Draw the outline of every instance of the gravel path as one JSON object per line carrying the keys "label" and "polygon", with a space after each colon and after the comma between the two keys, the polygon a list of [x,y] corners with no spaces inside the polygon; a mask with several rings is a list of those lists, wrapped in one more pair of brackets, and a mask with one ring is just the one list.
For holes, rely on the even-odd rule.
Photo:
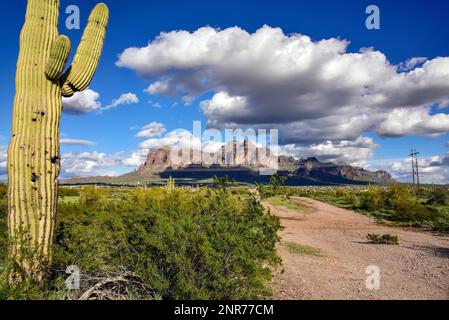
{"label": "gravel path", "polygon": [[[293,254],[286,249],[285,243],[278,246],[278,252],[283,260],[283,266],[276,274],[273,282],[275,299],[449,299],[449,236],[440,235],[384,226],[378,224],[370,218],[357,213],[307,198],[292,198],[292,200],[307,207],[305,211],[299,212],[281,207],[275,207],[265,203],[272,213],[280,216],[285,229],[281,233],[282,241],[311,246],[320,249],[325,257]],[[371,245],[366,238],[367,233],[390,234],[398,235],[401,245]],[[366,280],[369,275],[365,273],[368,266],[377,266],[380,273],[380,289],[366,289]]]}

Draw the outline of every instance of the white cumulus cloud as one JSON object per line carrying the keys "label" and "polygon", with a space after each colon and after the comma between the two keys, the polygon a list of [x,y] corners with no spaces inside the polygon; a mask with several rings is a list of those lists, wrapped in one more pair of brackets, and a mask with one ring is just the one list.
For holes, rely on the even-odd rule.
{"label": "white cumulus cloud", "polygon": [[187,130],[182,129],[178,129],[170,132],[160,138],[154,138],[148,139],[144,141],[139,144],[139,149],[149,150],[153,150],[168,146],[169,147],[179,146],[190,143],[192,137],[193,137],[192,133]]}
{"label": "white cumulus cloud", "polygon": [[423,63],[428,60],[426,57],[413,57],[409,59],[408,59],[404,62],[400,63],[398,66],[398,70],[403,71],[408,71]]}
{"label": "white cumulus cloud", "polygon": [[372,156],[373,150],[379,147],[379,145],[374,143],[372,139],[368,137],[360,137],[353,141],[349,141],[345,140],[338,142],[327,141],[322,143],[303,146],[296,144],[291,144],[283,146],[282,150],[286,155],[290,155],[298,158],[317,157],[320,161],[327,162],[342,163],[357,166],[365,166]]}
{"label": "white cumulus cloud", "polygon": [[139,103],[139,99],[136,94],[129,92],[121,94],[119,98],[115,99],[108,105],[101,109],[103,111],[109,110],[110,109],[115,108],[121,105],[127,105]]}
{"label": "white cumulus cloud", "polygon": [[429,105],[446,101],[449,96],[449,57],[441,57],[430,60],[422,57],[414,57],[399,65],[392,65],[384,53],[370,48],[363,48],[358,52],[347,52],[349,41],[333,38],[315,41],[303,34],[286,34],[279,28],[264,26],[252,34],[236,26],[222,30],[206,27],[190,32],[182,30],[162,33],[145,47],[130,47],[120,54],[117,65],[135,70],[139,75],[154,81],[147,89],[147,93],[169,96],[181,96],[184,103],[191,104],[195,98],[204,93],[211,92],[212,98],[201,102],[201,109],[207,118],[209,127],[270,127],[280,129],[280,135],[285,143],[322,143],[329,141],[355,140],[367,131],[376,131],[380,134],[391,135],[385,123],[380,126],[389,116],[394,117],[396,112],[402,108],[420,110],[423,120],[421,124],[396,130],[396,135],[422,134],[427,135],[449,132],[449,128],[445,124],[446,115],[442,113],[432,114]]}
{"label": "white cumulus cloud", "polygon": [[110,172],[114,168],[121,165],[123,160],[123,156],[122,153],[117,153],[112,155],[100,152],[94,151],[92,152],[86,152],[78,153],[72,152],[63,154],[61,157],[61,176],[64,178],[75,176],[89,176],[106,175],[106,172]]}
{"label": "white cumulus cloud", "polygon": [[139,132],[135,134],[135,137],[143,138],[144,137],[158,137],[163,133],[166,131],[164,124],[155,122],[152,122],[142,127]]}
{"label": "white cumulus cloud", "polygon": [[449,132],[449,115],[442,113],[431,115],[430,116],[428,108],[398,108],[389,113],[385,119],[378,126],[377,131],[381,136],[399,137],[408,134],[436,136]]}
{"label": "white cumulus cloud", "polygon": [[98,110],[101,108],[101,104],[99,100],[100,94],[89,88],[83,91],[77,92],[71,97],[62,97],[63,107],[63,112],[70,114],[79,115]]}

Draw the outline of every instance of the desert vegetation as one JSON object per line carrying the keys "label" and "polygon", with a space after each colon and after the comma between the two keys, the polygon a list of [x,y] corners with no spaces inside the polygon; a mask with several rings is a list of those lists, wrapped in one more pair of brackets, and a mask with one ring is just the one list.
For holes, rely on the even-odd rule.
{"label": "desert vegetation", "polygon": [[[58,218],[56,224],[52,266],[40,281],[23,273],[24,281],[11,285],[7,279],[15,262],[8,257],[9,238],[6,225],[7,187],[0,184],[0,299],[254,299],[270,297],[270,280],[280,261],[275,249],[280,240],[278,233],[281,228],[279,219],[263,208],[252,189],[237,186],[225,178],[215,180],[214,187],[193,188],[176,186],[173,179],[164,187],[143,188],[91,187],[61,187],[59,193]],[[320,200],[375,217],[379,223],[417,227],[448,232],[449,205],[446,200],[447,191],[442,187],[424,187],[419,193],[405,185],[358,187],[286,187],[273,179],[272,185],[258,185],[259,197],[273,205],[299,211],[304,208],[292,201],[293,196],[302,196]],[[323,253],[317,248],[283,240],[280,245],[293,255],[321,257]],[[395,234],[368,234],[367,239],[374,244],[398,244],[400,240]],[[70,275],[66,272],[68,266],[75,266],[80,270],[79,289],[69,290],[65,283]],[[25,255],[34,253],[26,250]]]}
{"label": "desert vegetation", "polygon": [[[111,299],[250,299],[270,296],[268,285],[274,269],[280,262],[274,248],[279,239],[277,233],[280,228],[279,219],[269,214],[247,191],[204,188],[194,190],[180,187],[127,189],[111,188],[61,188],[55,237],[52,268],[41,283],[30,277],[15,286],[9,286],[7,276],[11,263],[6,254],[8,242],[5,222],[7,197],[6,186],[0,186],[1,203],[0,216],[0,299],[76,299],[80,298]],[[80,289],[68,291],[64,283],[68,276],[66,268],[74,264],[80,271]]]}
{"label": "desert vegetation", "polygon": [[371,243],[376,244],[382,244],[395,245],[399,245],[399,240],[397,235],[387,234],[379,235],[381,234],[376,234],[372,233],[367,235],[367,238]]}
{"label": "desert vegetation", "polygon": [[[281,187],[277,193],[287,196],[299,196],[308,197],[329,203],[375,217],[379,223],[391,222],[395,225],[400,226],[418,227],[436,231],[449,232],[449,203],[448,199],[449,191],[447,187],[443,186],[432,186],[422,187],[419,191],[407,185],[395,184],[390,186],[326,187]],[[269,188],[268,190],[267,194],[271,195]]]}

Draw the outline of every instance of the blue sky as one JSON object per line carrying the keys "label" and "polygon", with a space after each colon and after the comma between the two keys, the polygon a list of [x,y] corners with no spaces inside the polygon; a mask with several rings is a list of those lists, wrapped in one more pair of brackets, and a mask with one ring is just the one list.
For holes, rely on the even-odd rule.
{"label": "blue sky", "polygon": [[[226,56],[210,62],[207,55],[220,54],[212,51],[203,57],[204,62],[183,53],[175,59],[164,54],[155,58],[158,49],[150,46],[150,61],[134,62],[131,56],[118,67],[119,55],[131,47],[144,48],[162,32],[185,30],[192,33],[205,26],[215,28],[218,39],[226,38],[220,31],[239,26],[241,32],[234,32],[232,38],[248,39],[265,25],[267,34],[279,27],[284,41],[268,40],[273,51],[286,50],[285,42],[299,34],[308,36],[313,43],[326,39],[346,40],[350,42],[345,49],[345,53],[359,53],[360,48],[368,48],[385,56],[390,67],[414,57],[427,58],[401,72],[412,72],[437,58],[449,56],[449,22],[443,13],[449,12],[449,1],[333,1],[165,1],[111,0],[106,2],[110,9],[110,20],[103,52],[96,74],[89,88],[100,96],[93,101],[98,104],[82,114],[63,113],[61,129],[62,136],[69,144],[62,144],[62,153],[68,155],[63,163],[63,176],[120,173],[130,171],[138,162],[135,156],[131,162],[132,153],[144,154],[149,146],[157,146],[167,133],[179,128],[192,130],[192,120],[201,120],[204,127],[208,122],[223,128],[228,120],[239,126],[267,124],[269,120],[251,121],[251,114],[259,114],[278,104],[260,106],[255,104],[261,96],[257,81],[240,90],[238,71],[223,72],[223,66],[227,66]],[[410,179],[405,171],[407,154],[413,146],[421,152],[428,182],[449,182],[449,174],[445,167],[449,127],[448,110],[440,100],[449,98],[448,85],[427,85],[421,92],[408,83],[381,89],[383,80],[366,80],[377,90],[396,103],[386,103],[381,112],[364,112],[366,118],[380,118],[365,124],[357,133],[352,131],[357,122],[348,129],[343,126],[342,111],[338,111],[338,122],[323,121],[323,127],[342,125],[342,129],[323,134],[310,124],[301,122],[306,115],[298,111],[293,125],[281,117],[269,125],[282,128],[288,152],[296,156],[316,155],[325,159],[352,163],[374,169],[383,168],[391,171],[401,180]],[[14,80],[20,30],[23,23],[26,1],[0,2],[0,10],[4,15],[0,22],[2,45],[0,52],[0,146],[5,147],[8,142],[14,93]],[[72,42],[72,58],[94,1],[62,0],[60,13],[60,33],[69,36]],[[219,100],[218,92],[225,92],[232,96],[238,94],[247,99],[248,118],[223,113],[239,113],[238,105],[223,109],[219,104],[238,100]],[[66,17],[65,8],[72,4],[79,5],[81,16],[81,30],[67,30],[64,26]],[[368,30],[365,26],[365,7],[374,3],[380,8],[381,30]],[[175,33],[170,40],[162,39],[168,49],[181,47],[184,41],[210,41],[207,35],[196,38]],[[292,101],[303,101],[279,108],[280,114],[311,107],[297,96],[292,96]],[[403,101],[402,95],[431,95],[437,91],[436,95],[417,105],[410,105]],[[170,93],[159,90],[145,91],[151,84],[173,78]],[[446,61],[438,61],[433,68],[443,80],[449,78]],[[99,113],[100,108],[109,106],[125,93],[133,94],[133,99],[121,99],[127,102]],[[272,91],[280,106],[287,105],[274,81],[273,88],[267,85],[264,90]],[[416,126],[399,130],[393,125],[402,119],[406,122],[412,118],[419,122]],[[191,84],[198,79],[217,83],[202,90],[194,90]],[[332,113],[334,103],[317,98],[316,104]],[[153,122],[157,125],[156,133],[136,135]],[[268,50],[266,56],[259,56],[261,63],[248,71],[266,67],[264,61],[271,61]],[[194,94],[195,99],[187,104],[181,97]],[[146,63],[167,64],[165,68],[148,67]],[[202,101],[213,101],[214,95],[217,100],[201,110]],[[320,93],[322,83],[316,81],[318,87],[309,90]],[[402,113],[389,114],[398,108],[405,108]],[[180,63],[199,64],[193,69]],[[425,121],[418,117],[431,117],[437,114],[441,115]],[[321,119],[322,115],[313,115],[315,123]],[[410,92],[396,93],[403,88],[410,88]],[[72,102],[74,109],[79,108],[81,102]],[[432,81],[412,78],[411,82]],[[298,83],[302,81],[301,75],[296,74]],[[91,144],[73,140],[89,140]],[[392,70],[386,70],[380,79]],[[291,57],[296,57],[295,52],[290,52]],[[347,70],[356,73],[359,69]],[[338,59],[343,53],[336,53]],[[400,77],[400,70],[394,75]],[[348,123],[351,115],[348,110]]]}

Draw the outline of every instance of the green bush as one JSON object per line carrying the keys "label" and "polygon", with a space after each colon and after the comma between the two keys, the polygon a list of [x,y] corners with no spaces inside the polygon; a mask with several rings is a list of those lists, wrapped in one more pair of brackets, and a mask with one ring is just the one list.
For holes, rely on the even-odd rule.
{"label": "green bush", "polygon": [[256,187],[259,194],[261,200],[264,200],[270,197],[276,196],[272,189],[265,185],[261,184],[257,184]]}
{"label": "green bush", "polygon": [[339,187],[335,189],[335,196],[341,198],[348,198],[349,196],[349,191],[346,189],[342,187]]}
{"label": "green bush", "polygon": [[399,221],[416,222],[429,221],[433,221],[442,216],[436,209],[421,204],[414,196],[406,186],[402,185],[392,185],[386,193],[385,198],[386,207],[393,209],[394,214],[390,218],[390,220]]}
{"label": "green bush", "polygon": [[80,202],[86,206],[94,206],[99,207],[106,204],[106,202],[112,198],[110,190],[104,188],[94,187],[84,187],[79,191],[80,201]]}
{"label": "green bush", "polygon": [[449,192],[447,188],[445,187],[433,187],[428,194],[428,199],[427,204],[434,205],[445,205],[449,204]]}
{"label": "green bush", "polygon": [[367,191],[362,197],[361,201],[360,208],[367,211],[376,211],[384,209],[385,205],[385,198],[383,189],[379,187],[369,187]]}
{"label": "green bush", "polygon": [[395,202],[394,207],[394,215],[392,215],[391,220],[398,221],[423,222],[421,221],[434,221],[441,217],[441,213],[436,209],[429,207],[423,205],[415,201],[400,199]]}
{"label": "green bush", "polygon": [[288,177],[279,175],[278,172],[275,172],[270,178],[269,182],[272,189],[273,194],[276,195],[277,195],[279,190],[281,186],[284,186],[287,179],[287,178]]}
{"label": "green bush", "polygon": [[60,187],[58,191],[58,196],[61,197],[75,197],[80,195],[80,191],[79,188],[73,187]]}
{"label": "green bush", "polygon": [[377,244],[397,245],[399,245],[398,235],[384,234],[385,235],[374,234],[368,234],[366,238],[372,242],[370,243]]}
{"label": "green bush", "polygon": [[397,184],[391,186],[388,188],[374,187],[370,187],[366,193],[362,197],[360,208],[370,212],[385,212],[385,211],[389,212],[388,219],[393,221],[408,222],[413,222],[434,221],[440,218],[441,214],[435,209],[421,204],[414,196],[406,186]]}
{"label": "green bush", "polygon": [[[73,203],[61,203],[59,207],[53,262],[53,273],[43,292],[30,285],[28,298],[57,297],[77,298],[83,291],[109,279],[122,279],[120,283],[109,282],[93,295],[97,298],[177,299],[252,299],[270,296],[268,284],[272,277],[273,268],[280,262],[274,247],[279,240],[277,232],[280,228],[279,219],[267,213],[253,197],[244,197],[218,189],[202,188],[193,192],[189,189],[177,188],[172,194],[161,188],[137,189],[123,193],[113,199],[114,190],[99,188],[82,188],[79,200]],[[67,292],[64,287],[65,271],[69,265],[76,265],[82,273],[80,291]],[[0,298],[17,297],[14,287],[6,291],[4,282],[0,287]],[[36,296],[36,291],[42,292],[41,296]]]}

